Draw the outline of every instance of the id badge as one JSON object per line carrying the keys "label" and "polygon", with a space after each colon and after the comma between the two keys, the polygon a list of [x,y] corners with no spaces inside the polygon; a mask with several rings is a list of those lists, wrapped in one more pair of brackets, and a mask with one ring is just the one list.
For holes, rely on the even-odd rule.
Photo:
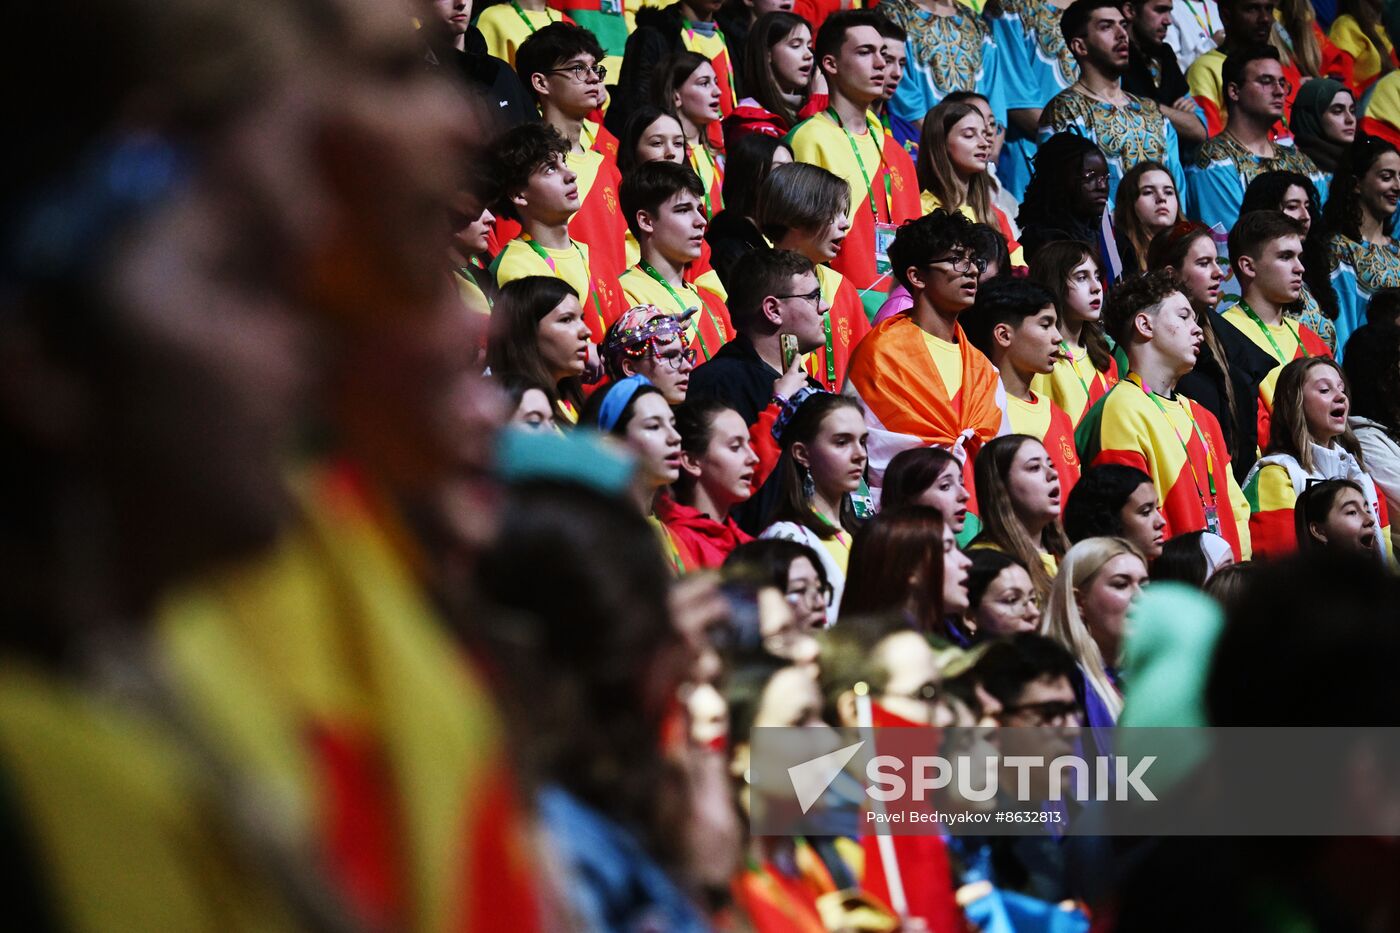
{"label": "id badge", "polygon": [[1216,535],[1220,535],[1220,525],[1218,509],[1215,505],[1205,506],[1206,530]]}
{"label": "id badge", "polygon": [[852,505],[857,517],[863,520],[873,517],[876,512],[875,504],[869,488],[863,477],[857,490],[851,494]]}
{"label": "id badge", "polygon": [[894,224],[876,222],[875,227],[875,261],[877,273],[882,275],[890,273],[892,269],[888,256],[888,250],[894,239],[897,228]]}

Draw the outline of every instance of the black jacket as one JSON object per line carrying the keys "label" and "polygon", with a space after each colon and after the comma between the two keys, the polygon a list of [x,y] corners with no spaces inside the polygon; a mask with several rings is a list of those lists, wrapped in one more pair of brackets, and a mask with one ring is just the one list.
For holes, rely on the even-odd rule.
{"label": "black jacket", "polygon": [[741,257],[751,251],[767,248],[767,243],[760,232],[751,221],[732,210],[727,209],[714,216],[704,236],[711,249],[711,264],[727,290],[732,288],[730,276],[735,265]]}
{"label": "black jacket", "polygon": [[1203,323],[1214,331],[1228,363],[1235,402],[1233,419],[1228,410],[1224,373],[1212,354],[1203,346],[1194,369],[1177,382],[1177,391],[1206,407],[1216,416],[1231,454],[1233,471],[1241,484],[1257,458],[1256,447],[1260,442],[1257,429],[1257,402],[1260,383],[1277,364],[1277,360],[1261,349],[1218,313],[1208,312]]}
{"label": "black jacket", "polygon": [[501,130],[539,119],[537,110],[514,71],[507,63],[488,54],[483,35],[472,25],[465,34],[465,50],[461,52],[450,51],[450,61],[466,84],[482,95],[487,108],[499,122]]}

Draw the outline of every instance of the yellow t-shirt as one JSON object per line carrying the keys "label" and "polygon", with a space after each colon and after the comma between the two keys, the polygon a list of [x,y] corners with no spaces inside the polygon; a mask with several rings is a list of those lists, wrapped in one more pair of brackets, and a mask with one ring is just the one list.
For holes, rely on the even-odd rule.
{"label": "yellow t-shirt", "polygon": [[491,306],[484,292],[477,283],[459,270],[454,276],[454,280],[457,287],[458,295],[466,306],[471,310],[478,313],[490,315]]}
{"label": "yellow t-shirt", "polygon": [[[1349,14],[1341,14],[1333,23],[1328,37],[1337,47],[1351,55],[1354,60],[1354,75],[1357,85],[1363,89],[1378,76],[1381,70],[1381,56],[1367,38],[1354,17]],[[1387,56],[1393,55],[1393,47],[1384,25],[1377,24],[1374,31]]]}
{"label": "yellow t-shirt", "polygon": [[1038,395],[1046,396],[1068,414],[1076,427],[1090,406],[1090,396],[1086,387],[1091,387],[1097,382],[1107,390],[1107,376],[1095,369],[1085,347],[1069,346],[1071,359],[1059,359],[1050,374],[1038,374],[1032,379],[1031,388]]}
{"label": "yellow t-shirt", "polygon": [[849,533],[843,530],[838,530],[834,537],[822,539],[823,545],[844,576],[847,572],[851,547],[851,537]]}
{"label": "yellow t-shirt", "polygon": [[1051,421],[1051,402],[1048,397],[1032,392],[1033,400],[1027,401],[1007,395],[1007,413],[1012,433],[1027,435],[1039,439],[1044,439],[1049,430]]}
{"label": "yellow t-shirt", "polygon": [[518,9],[510,2],[490,6],[481,12],[476,24],[485,39],[488,54],[505,61],[514,69],[516,51],[521,44],[539,29],[552,23],[561,22],[564,15],[554,10],[535,11]]}
{"label": "yellow t-shirt", "polygon": [[[791,134],[790,140],[795,160],[824,168],[846,181],[850,188],[848,219],[854,219],[856,209],[870,210],[864,205],[881,170],[884,140],[878,122],[868,121],[867,130],[863,135],[849,134],[826,113],[820,113],[798,125]],[[859,160],[851,147],[852,139],[859,154]]]}
{"label": "yellow t-shirt", "polygon": [[960,349],[957,344],[943,340],[925,331],[921,331],[926,346],[950,399],[956,396],[961,387],[962,377],[962,361]]}
{"label": "yellow t-shirt", "polygon": [[571,286],[577,294],[586,319],[599,335],[608,328],[596,298],[592,293],[590,269],[588,263],[588,246],[575,240],[569,248],[555,249],[540,246],[546,257],[541,257],[523,237],[509,242],[499,255],[493,266],[498,287],[503,287],[510,282],[529,276],[541,276],[559,278]]}

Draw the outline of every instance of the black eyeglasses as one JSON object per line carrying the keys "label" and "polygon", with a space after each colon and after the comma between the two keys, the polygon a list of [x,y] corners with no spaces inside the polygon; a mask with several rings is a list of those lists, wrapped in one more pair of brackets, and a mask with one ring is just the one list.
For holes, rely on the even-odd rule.
{"label": "black eyeglasses", "polygon": [[605,80],[607,73],[607,68],[601,64],[589,65],[579,62],[561,68],[553,69],[543,72],[552,75],[568,75],[574,82],[583,83],[587,81],[587,76],[590,72],[600,81]]}
{"label": "black eyeglasses", "polygon": [[694,364],[697,358],[697,353],[695,349],[691,348],[687,348],[680,351],[662,356],[655,356],[658,362],[667,365],[674,370],[679,371],[685,363]]}
{"label": "black eyeglasses", "polygon": [[801,294],[777,295],[773,297],[783,300],[798,298],[815,303],[819,303],[821,298],[821,293],[820,286],[809,293]]}
{"label": "black eyeglasses", "polygon": [[929,265],[949,265],[955,273],[965,274],[975,269],[979,276],[986,271],[987,261],[980,257],[966,254],[961,256],[948,256],[937,259],[930,260]]}
{"label": "black eyeglasses", "polygon": [[1015,714],[1022,714],[1042,725],[1051,725],[1057,723],[1065,725],[1074,725],[1080,722],[1080,709],[1077,701],[1048,701],[1039,703],[1033,703],[1004,707],[1000,715],[1003,721],[1008,717]]}

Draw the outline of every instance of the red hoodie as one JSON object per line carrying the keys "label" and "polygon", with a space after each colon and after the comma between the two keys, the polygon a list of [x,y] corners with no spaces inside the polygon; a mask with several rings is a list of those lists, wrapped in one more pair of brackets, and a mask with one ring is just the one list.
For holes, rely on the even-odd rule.
{"label": "red hoodie", "polygon": [[671,533],[684,553],[683,557],[689,570],[719,568],[725,559],[736,547],[753,539],[745,533],[729,517],[722,525],[693,507],[680,504],[668,496],[662,496],[656,501],[655,514]]}

